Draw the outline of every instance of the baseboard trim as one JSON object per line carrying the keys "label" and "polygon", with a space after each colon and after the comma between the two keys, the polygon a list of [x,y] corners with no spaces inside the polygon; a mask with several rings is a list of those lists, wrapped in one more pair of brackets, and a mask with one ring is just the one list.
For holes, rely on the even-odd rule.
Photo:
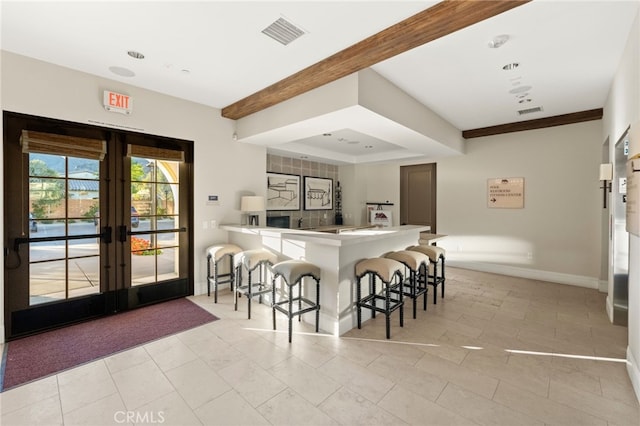
{"label": "baseboard trim", "polygon": [[640,370],[638,364],[633,355],[629,347],[627,347],[627,370],[635,392],[636,398],[640,404]]}
{"label": "baseboard trim", "polygon": [[590,277],[546,271],[495,264],[476,262],[457,261],[453,260],[447,260],[445,265],[449,266],[478,271],[538,280],[570,285],[598,290],[600,287],[600,280],[594,277]]}
{"label": "baseboard trim", "polygon": [[599,286],[598,290],[602,293],[608,293],[608,281],[603,280],[599,280]]}
{"label": "baseboard trim", "polygon": [[608,295],[606,299],[606,312],[610,322],[613,323],[613,310],[614,312],[612,300],[610,296]]}

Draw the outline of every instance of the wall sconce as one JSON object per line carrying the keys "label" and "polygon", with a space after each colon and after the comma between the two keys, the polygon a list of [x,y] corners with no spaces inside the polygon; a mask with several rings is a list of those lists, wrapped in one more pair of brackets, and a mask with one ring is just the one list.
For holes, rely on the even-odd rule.
{"label": "wall sconce", "polygon": [[599,180],[603,182],[602,190],[603,188],[603,208],[607,208],[607,192],[611,192],[612,186],[611,182],[613,178],[613,165],[610,163],[600,164],[600,176]]}
{"label": "wall sconce", "polygon": [[258,213],[265,210],[265,204],[264,197],[260,196],[241,196],[241,206],[240,210],[245,213],[248,213],[249,225],[259,226],[259,217]]}

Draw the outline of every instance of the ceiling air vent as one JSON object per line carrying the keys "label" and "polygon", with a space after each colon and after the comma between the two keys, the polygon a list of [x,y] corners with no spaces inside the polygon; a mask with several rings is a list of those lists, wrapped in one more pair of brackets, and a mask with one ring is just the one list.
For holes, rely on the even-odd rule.
{"label": "ceiling air vent", "polygon": [[531,114],[532,113],[539,112],[543,111],[542,107],[534,107],[532,108],[520,110],[517,111],[519,115]]}
{"label": "ceiling air vent", "polygon": [[305,34],[305,31],[295,26],[295,25],[283,18],[280,18],[274,22],[261,32],[285,46]]}

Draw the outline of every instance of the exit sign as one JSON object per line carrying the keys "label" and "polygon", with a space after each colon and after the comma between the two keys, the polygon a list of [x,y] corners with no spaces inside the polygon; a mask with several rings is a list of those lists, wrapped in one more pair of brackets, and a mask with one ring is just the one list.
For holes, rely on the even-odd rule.
{"label": "exit sign", "polygon": [[131,114],[132,111],[133,101],[132,97],[127,95],[121,94],[114,92],[105,90],[103,98],[103,105],[107,111],[116,112],[124,114]]}

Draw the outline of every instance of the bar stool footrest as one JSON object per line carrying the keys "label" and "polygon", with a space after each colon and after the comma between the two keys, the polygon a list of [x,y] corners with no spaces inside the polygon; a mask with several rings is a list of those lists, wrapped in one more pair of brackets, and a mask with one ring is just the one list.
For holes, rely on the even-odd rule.
{"label": "bar stool footrest", "polygon": [[308,299],[299,297],[292,299],[292,303],[297,303],[295,302],[301,301],[308,306],[299,310],[291,312],[287,309],[282,307],[282,305],[289,305],[289,299],[277,302],[272,304],[272,307],[290,317],[299,316],[303,314],[320,310],[320,305],[317,305],[313,302]]}
{"label": "bar stool footrest", "polygon": [[[413,297],[418,297],[424,294],[428,294],[428,286],[417,286],[415,289],[415,293],[410,292],[413,288],[410,282],[406,281],[403,284],[403,292],[404,296]],[[399,294],[400,290],[397,288],[391,288],[390,292],[395,294]]]}
{"label": "bar stool footrest", "polygon": [[[379,307],[376,305],[376,301],[386,302],[386,298],[384,295],[374,294],[363,297],[357,304],[358,307],[374,310],[378,312],[386,314],[387,310],[383,307]],[[390,304],[389,313],[394,311],[404,305],[404,301],[398,299],[390,298],[389,300]]]}
{"label": "bar stool footrest", "polygon": [[272,289],[270,287],[266,288],[264,284],[260,285],[261,284],[254,284],[252,283],[251,287],[251,292],[249,292],[249,286],[245,285],[241,286],[235,290],[243,295],[248,296],[251,294],[251,296],[257,296],[271,293]]}

